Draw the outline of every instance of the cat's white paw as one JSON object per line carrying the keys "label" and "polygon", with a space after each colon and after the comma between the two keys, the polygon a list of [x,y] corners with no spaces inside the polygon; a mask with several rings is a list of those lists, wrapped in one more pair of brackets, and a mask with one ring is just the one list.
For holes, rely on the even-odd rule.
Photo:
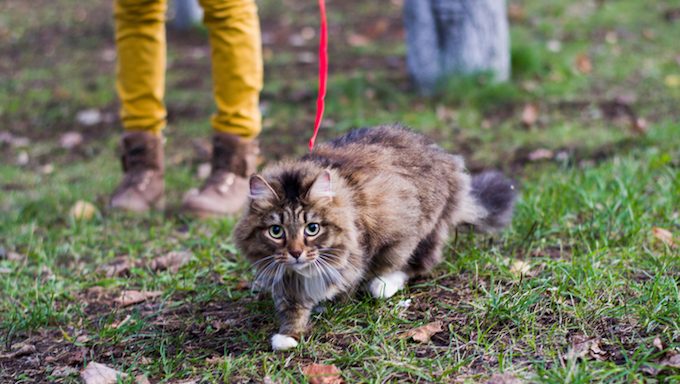
{"label": "cat's white paw", "polygon": [[280,334],[274,334],[271,339],[272,347],[273,351],[281,351],[290,349],[295,348],[299,343],[292,337]]}
{"label": "cat's white paw", "polygon": [[391,297],[396,293],[403,288],[408,278],[407,274],[401,271],[398,271],[374,278],[369,284],[369,292],[376,298],[387,298]]}

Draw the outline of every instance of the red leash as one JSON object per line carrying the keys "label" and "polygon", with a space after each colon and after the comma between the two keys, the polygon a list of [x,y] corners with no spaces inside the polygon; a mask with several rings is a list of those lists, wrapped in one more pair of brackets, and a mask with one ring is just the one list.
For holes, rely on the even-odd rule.
{"label": "red leash", "polygon": [[326,14],[325,0],[319,0],[320,15],[321,19],[319,50],[319,85],[317,101],[317,107],[313,135],[309,141],[309,150],[312,152],[324,113],[325,103],[325,98],[327,89],[328,67],[328,51],[327,46],[328,36]]}

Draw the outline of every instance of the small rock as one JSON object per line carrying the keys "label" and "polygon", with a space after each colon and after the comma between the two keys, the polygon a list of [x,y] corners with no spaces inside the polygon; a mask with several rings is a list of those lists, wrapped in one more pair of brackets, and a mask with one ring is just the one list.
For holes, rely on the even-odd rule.
{"label": "small rock", "polygon": [[21,166],[26,165],[30,162],[30,159],[28,153],[25,151],[21,151],[17,156],[16,160],[16,164]]}
{"label": "small rock", "polygon": [[76,114],[76,121],[80,124],[87,126],[92,126],[98,124],[102,121],[102,115],[100,111],[96,109],[88,109],[80,111]]}
{"label": "small rock", "polygon": [[81,133],[73,131],[71,131],[63,134],[60,139],[60,143],[61,147],[65,149],[70,150],[77,147],[83,143],[83,137]]}

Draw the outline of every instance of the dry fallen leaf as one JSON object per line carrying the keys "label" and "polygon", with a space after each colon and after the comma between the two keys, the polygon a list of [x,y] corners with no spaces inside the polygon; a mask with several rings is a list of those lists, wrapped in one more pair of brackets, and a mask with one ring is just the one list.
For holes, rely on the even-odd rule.
{"label": "dry fallen leaf", "polygon": [[660,338],[657,335],[653,341],[653,343],[654,347],[655,347],[661,351],[664,349],[663,344]]}
{"label": "dry fallen leaf", "polygon": [[673,234],[669,231],[665,229],[658,227],[653,227],[652,232],[655,238],[661,241],[670,247],[674,247],[675,243],[673,238]]}
{"label": "dry fallen leaf", "polygon": [[429,342],[432,336],[437,333],[443,331],[443,323],[440,321],[434,321],[423,326],[412,329],[403,334],[401,338],[406,338],[411,337],[414,341],[418,342],[423,343]]}
{"label": "dry fallen leaf", "polygon": [[370,39],[363,35],[362,35],[355,33],[350,33],[347,37],[347,42],[350,46],[355,47],[364,47],[370,44]]}
{"label": "dry fallen leaf", "polygon": [[117,321],[111,324],[111,328],[116,329],[117,329],[130,322],[131,318],[132,317],[128,314],[123,320],[119,321]]}
{"label": "dry fallen leaf", "polygon": [[577,55],[575,62],[576,69],[581,73],[584,74],[590,74],[592,71],[592,64],[590,59],[587,54],[581,54]]}
{"label": "dry fallen leaf", "polygon": [[636,134],[645,134],[648,130],[648,124],[645,118],[637,117],[637,118],[633,118],[631,122],[631,130]]}
{"label": "dry fallen leaf", "polygon": [[62,148],[69,150],[73,149],[77,147],[83,143],[83,137],[81,133],[73,131],[69,132],[65,132],[60,138],[60,144]]}
{"label": "dry fallen leaf", "polygon": [[127,275],[130,270],[133,266],[131,262],[129,261],[127,256],[119,256],[109,263],[102,266],[98,269],[102,272],[108,277],[122,276]]}
{"label": "dry fallen leaf", "polygon": [[522,384],[522,381],[513,375],[509,373],[505,373],[501,374],[495,374],[485,383],[488,384]]}
{"label": "dry fallen leaf", "polygon": [[249,281],[245,280],[241,280],[237,283],[236,288],[238,290],[246,290],[251,288],[251,285]]}
{"label": "dry fallen leaf", "polygon": [[661,361],[660,362],[659,364],[668,367],[676,368],[680,368],[680,354],[675,354]]}
{"label": "dry fallen leaf", "polygon": [[159,297],[162,293],[161,291],[142,291],[130,290],[122,291],[120,296],[114,300],[115,303],[122,307],[128,306],[140,303],[152,298]]}
{"label": "dry fallen leaf", "polygon": [[32,344],[22,343],[18,343],[11,346],[11,352],[4,354],[0,354],[0,359],[13,359],[18,357],[30,355],[36,352],[36,347]]}
{"label": "dry fallen leaf", "polygon": [[520,22],[524,21],[526,17],[526,13],[522,5],[515,3],[512,3],[508,4],[508,17],[511,22]]}
{"label": "dry fallen leaf", "polygon": [[527,127],[531,127],[535,125],[538,119],[539,115],[539,110],[537,104],[529,103],[524,106],[521,119],[523,125]]}
{"label": "dry fallen leaf", "polygon": [[220,356],[211,356],[213,357],[206,358],[205,362],[209,365],[216,365],[221,364],[225,361],[224,357]]}
{"label": "dry fallen leaf", "polygon": [[180,267],[184,265],[189,262],[192,256],[192,253],[187,251],[173,251],[168,253],[163,256],[158,257],[151,261],[149,265],[150,269],[155,271],[159,271],[168,270],[173,273],[177,273]]}
{"label": "dry fallen leaf", "polygon": [[311,384],[340,384],[344,382],[341,376],[341,371],[334,365],[311,364],[302,368],[302,372],[307,378]]}
{"label": "dry fallen leaf", "polygon": [[78,220],[89,220],[93,218],[97,213],[97,208],[93,204],[83,200],[79,200],[74,204],[70,210],[69,214],[73,219]]}
{"label": "dry fallen leaf", "polygon": [[6,256],[8,261],[22,261],[26,259],[26,256],[22,254],[15,252],[9,251]]}
{"label": "dry fallen leaf", "polygon": [[567,358],[571,360],[572,359],[584,358],[587,356],[593,359],[600,361],[606,360],[607,352],[600,348],[600,338],[588,338],[584,335],[578,334],[573,336],[572,341],[572,347],[567,354]]}
{"label": "dry fallen leaf", "polygon": [[540,148],[533,151],[528,154],[528,160],[531,161],[535,161],[551,159],[554,157],[554,153],[552,150],[541,148]]}
{"label": "dry fallen leaf", "polygon": [[518,276],[523,276],[528,275],[531,270],[531,266],[526,262],[522,260],[515,260],[510,267],[510,272]]}
{"label": "dry fallen leaf", "polygon": [[78,370],[72,367],[68,366],[62,366],[54,369],[50,374],[50,376],[58,378],[64,378],[78,373]]}
{"label": "dry fallen leaf", "polygon": [[85,369],[79,373],[85,384],[114,384],[118,382],[118,378],[125,378],[127,375],[102,364],[94,362],[90,362]]}

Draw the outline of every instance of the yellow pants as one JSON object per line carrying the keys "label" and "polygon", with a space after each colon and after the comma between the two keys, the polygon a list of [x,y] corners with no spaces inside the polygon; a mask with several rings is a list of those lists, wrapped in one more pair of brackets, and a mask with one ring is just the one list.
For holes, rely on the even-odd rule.
{"label": "yellow pants", "polygon": [[[261,118],[259,110],[259,93],[262,87],[262,63],[260,29],[255,0],[199,0],[204,12],[204,23],[208,29],[211,47],[213,88],[217,112],[211,119],[214,130],[253,139],[261,131]],[[116,42],[118,54],[116,87],[122,104],[121,115],[123,126],[126,131],[152,131],[158,134],[166,124],[166,110],[163,100],[165,84],[166,54],[165,19],[167,0],[115,0]]]}

